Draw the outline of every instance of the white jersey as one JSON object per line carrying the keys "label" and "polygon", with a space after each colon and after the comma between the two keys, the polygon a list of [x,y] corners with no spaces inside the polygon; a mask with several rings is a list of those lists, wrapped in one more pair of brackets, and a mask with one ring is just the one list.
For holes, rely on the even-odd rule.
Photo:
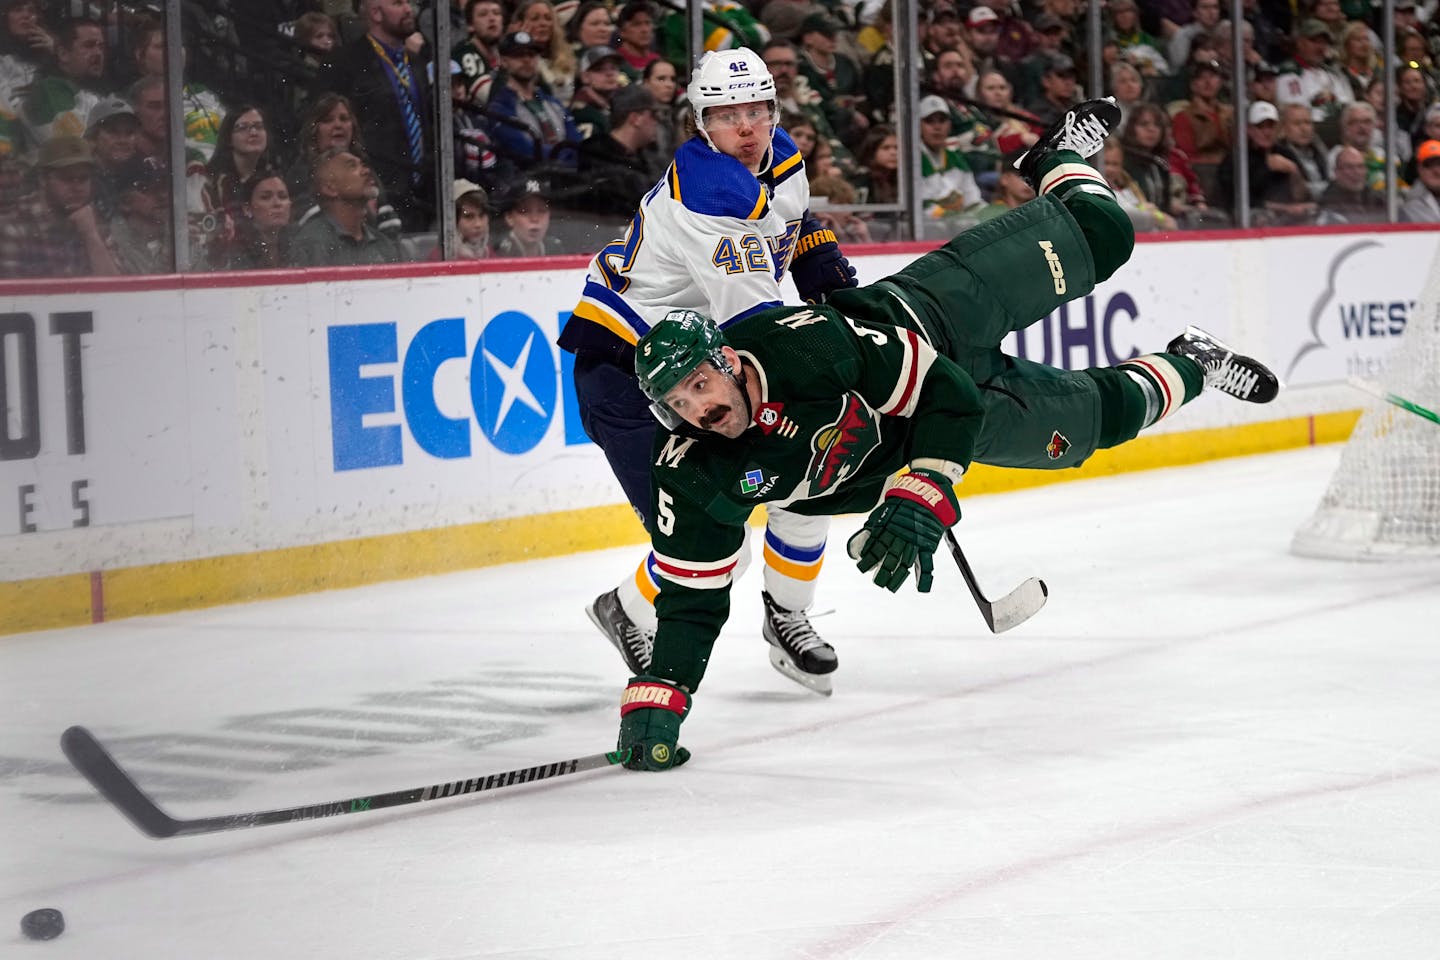
{"label": "white jersey", "polygon": [[736,159],[711,149],[700,137],[682,144],[663,178],[644,196],[624,238],[605,246],[590,264],[583,294],[559,343],[568,349],[617,339],[632,346],[672,309],[692,308],[711,316],[721,327],[757,311],[782,304],[780,285],[809,204],[809,187],[802,156],[788,135],[776,128],[768,162],[757,176]]}

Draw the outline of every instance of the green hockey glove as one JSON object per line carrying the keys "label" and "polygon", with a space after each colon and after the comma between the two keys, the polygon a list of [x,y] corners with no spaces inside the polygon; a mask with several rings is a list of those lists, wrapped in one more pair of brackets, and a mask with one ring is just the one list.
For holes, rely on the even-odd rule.
{"label": "green hockey glove", "polygon": [[624,765],[631,770],[662,771],[683,764],[690,758],[690,752],[677,744],[680,725],[690,708],[690,694],[665,680],[649,675],[632,677],[622,697],[621,706],[621,721],[617,749],[632,749],[632,758]]}
{"label": "green hockey glove", "polygon": [[886,490],[881,503],[870,514],[863,528],[849,539],[846,549],[863,574],[874,570],[873,580],[878,585],[895,593],[905,581],[913,567],[917,568],[917,590],[928,593],[933,583],[933,555],[946,529],[958,521],[960,512],[952,481],[943,471],[913,466],[909,472],[895,479]]}

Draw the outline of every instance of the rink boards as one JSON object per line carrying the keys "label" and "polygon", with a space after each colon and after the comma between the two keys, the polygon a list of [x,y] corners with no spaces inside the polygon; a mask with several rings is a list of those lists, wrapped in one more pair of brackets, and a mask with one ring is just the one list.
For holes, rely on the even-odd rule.
{"label": "rink boards", "polygon": [[[481,265],[415,265],[371,270],[152,278],[55,284],[0,283],[0,373],[6,414],[0,430],[0,634],[369,582],[603,547],[644,538],[600,452],[584,435],[570,383],[570,359],[553,341],[578,296],[586,268],[583,257]],[[1422,288],[1440,237],[1434,230],[1392,228],[1363,233],[1277,232],[1142,243],[1118,275],[1006,343],[1009,352],[1076,370],[1158,350],[1187,323],[1200,325],[1270,362],[1289,388],[1268,408],[1205,396],[1135,443],[1097,456],[1082,469],[1040,473],[975,469],[964,484],[967,494],[1344,439],[1363,399],[1341,383],[1349,375],[1379,376]],[[874,247],[853,258],[863,283],[881,279],[929,247]]]}

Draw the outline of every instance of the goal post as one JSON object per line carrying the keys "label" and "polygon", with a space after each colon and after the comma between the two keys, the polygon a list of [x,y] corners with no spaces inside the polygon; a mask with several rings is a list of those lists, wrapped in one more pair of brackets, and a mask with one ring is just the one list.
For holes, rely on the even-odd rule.
{"label": "goal post", "polygon": [[1340,462],[1317,509],[1293,536],[1292,551],[1302,556],[1362,560],[1440,557],[1440,422],[1435,422],[1435,412],[1440,410],[1440,259],[1438,255],[1402,335],[1390,355],[1387,370],[1377,383],[1357,384],[1372,395],[1341,455]]}

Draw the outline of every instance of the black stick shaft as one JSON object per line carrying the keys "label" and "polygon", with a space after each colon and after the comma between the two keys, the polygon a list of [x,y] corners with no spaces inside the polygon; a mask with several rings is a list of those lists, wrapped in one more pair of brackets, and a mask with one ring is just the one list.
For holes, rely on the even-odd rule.
{"label": "black stick shaft", "polygon": [[627,762],[630,751],[614,751],[520,769],[373,795],[265,811],[192,819],[174,818],[161,809],[140,787],[86,728],[73,725],[62,734],[60,746],[71,763],[103,796],[145,834],[155,838],[196,835],[272,824],[311,820],[464,795],[524,783],[529,783]]}
{"label": "black stick shaft", "polygon": [[952,530],[946,528],[945,535],[948,547],[966,585],[989,628],[994,631],[995,624],[992,604],[982,593],[975,575]]}

